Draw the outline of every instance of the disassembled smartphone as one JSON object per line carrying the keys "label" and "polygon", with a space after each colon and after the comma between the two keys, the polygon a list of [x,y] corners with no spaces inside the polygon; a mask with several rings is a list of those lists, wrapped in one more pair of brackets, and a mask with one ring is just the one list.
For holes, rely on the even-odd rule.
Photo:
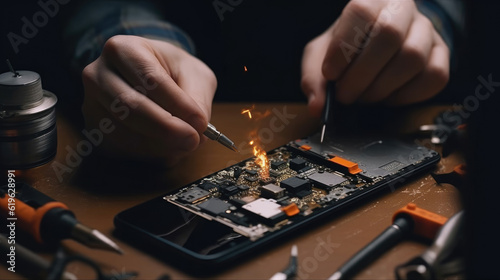
{"label": "disassembled smartphone", "polygon": [[393,139],[337,138],[320,143],[318,134],[305,139],[296,140],[267,153],[267,166],[256,157],[248,159],[203,178],[166,195],[154,199],[119,213],[115,218],[116,233],[135,242],[142,248],[151,251],[182,267],[192,269],[196,267],[212,270],[219,269],[230,262],[275,242],[280,238],[365,197],[379,190],[397,185],[410,176],[434,165],[441,159],[438,153],[423,147]]}

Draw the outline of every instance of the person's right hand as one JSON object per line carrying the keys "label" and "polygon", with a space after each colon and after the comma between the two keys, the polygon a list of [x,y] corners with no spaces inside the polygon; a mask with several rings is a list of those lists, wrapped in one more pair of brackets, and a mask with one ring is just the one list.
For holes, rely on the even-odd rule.
{"label": "person's right hand", "polygon": [[206,129],[211,113],[211,106],[217,83],[214,73],[201,61],[175,45],[162,41],[133,36],[120,35],[110,38],[106,43],[100,57],[85,68],[82,75],[85,93],[82,109],[87,129],[99,128],[103,120],[110,119],[114,128],[110,133],[104,133],[102,147],[116,155],[129,156],[140,159],[155,159],[164,158],[169,165],[175,164],[181,158],[196,149],[204,138],[202,134]]}

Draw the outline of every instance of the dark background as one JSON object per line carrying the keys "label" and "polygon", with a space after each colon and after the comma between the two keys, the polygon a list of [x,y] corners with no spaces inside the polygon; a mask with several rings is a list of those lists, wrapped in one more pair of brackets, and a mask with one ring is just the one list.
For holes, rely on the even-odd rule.
{"label": "dark background", "polygon": [[[299,89],[300,61],[303,45],[329,26],[340,11],[333,6],[344,4],[337,1],[254,1],[246,0],[231,12],[224,13],[225,20],[221,22],[212,5],[212,1],[176,1],[166,12],[166,17],[180,26],[191,35],[197,47],[199,57],[207,63],[217,75],[219,85],[216,101],[306,101]],[[464,247],[468,262],[468,279],[495,278],[498,274],[495,256],[500,252],[500,244],[496,227],[500,211],[497,206],[500,195],[500,190],[497,176],[500,156],[497,137],[499,124],[499,86],[468,118],[468,141],[464,148],[471,176],[464,196],[464,204],[467,210],[467,232]],[[79,75],[72,75],[67,66],[67,59],[62,55],[64,48],[61,43],[60,30],[71,10],[77,8],[76,0],[60,7],[60,13],[48,20],[48,24],[38,29],[37,34],[26,44],[21,44],[16,54],[6,36],[10,31],[20,35],[24,17],[31,21],[34,14],[41,10],[36,1],[3,1],[0,17],[0,56],[1,60],[10,59],[16,70],[31,70],[41,74],[44,88],[55,93],[59,98],[58,111],[71,112],[78,116],[82,93]],[[457,52],[458,64],[449,84],[442,94],[426,103],[463,104],[467,97],[473,95],[478,84],[478,75],[486,78],[492,74],[492,81],[500,81],[499,65],[499,2],[494,0],[484,1],[468,1],[467,6],[468,26]],[[0,61],[0,72],[8,71],[7,65]],[[242,71],[245,65],[249,71]],[[287,4],[287,8],[282,8],[282,4]]]}

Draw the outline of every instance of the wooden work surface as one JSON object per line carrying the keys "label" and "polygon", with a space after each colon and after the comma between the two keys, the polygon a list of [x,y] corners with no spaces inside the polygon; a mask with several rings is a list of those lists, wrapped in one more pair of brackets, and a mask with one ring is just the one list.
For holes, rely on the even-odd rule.
{"label": "wooden work surface", "polygon": [[[189,183],[218,170],[252,156],[246,144],[252,124],[240,114],[241,108],[249,108],[251,104],[227,104],[214,104],[211,122],[221,131],[230,137],[242,152],[237,154],[214,142],[208,141],[189,157],[170,169],[155,166],[141,165],[106,158],[93,153],[83,157],[81,162],[70,162],[69,151],[76,148],[83,135],[63,115],[58,115],[58,150],[56,158],[47,164],[31,170],[16,171],[16,178],[29,183],[35,188],[68,205],[82,223],[97,229],[117,242],[126,254],[120,255],[106,251],[89,249],[71,240],[63,241],[67,252],[86,256],[97,262],[107,272],[135,271],[139,273],[138,279],[157,279],[166,273],[173,279],[192,279],[196,278],[149,255],[113,236],[113,217],[121,211]],[[341,212],[326,222],[304,230],[250,259],[210,277],[212,279],[268,279],[276,272],[283,269],[289,261],[290,249],[293,244],[298,245],[299,259],[299,270],[298,279],[325,279],[356,252],[391,224],[392,213],[410,202],[448,218],[460,209],[460,198],[452,185],[437,185],[430,175],[425,174],[408,182],[396,190],[384,192],[368,201]],[[265,149],[269,150],[295,139],[309,135],[320,128],[318,120],[309,116],[305,104],[257,104],[256,111],[270,110],[271,115],[259,124],[260,129],[265,128]],[[430,244],[415,240],[406,240],[389,251],[355,277],[361,279],[394,279],[394,267],[403,263],[423,252]],[[418,108],[398,120],[405,132],[416,130],[419,125],[432,122],[433,118],[443,107]],[[440,173],[450,172],[455,165],[462,162],[460,155],[453,154],[439,162],[435,170]],[[0,279],[23,279],[19,273],[10,273],[4,265],[0,272]],[[55,161],[68,166],[71,170],[58,177],[52,166]],[[83,273],[83,279],[92,277],[77,265],[71,265],[68,270],[78,275]],[[48,249],[34,249],[50,261],[52,254]]]}

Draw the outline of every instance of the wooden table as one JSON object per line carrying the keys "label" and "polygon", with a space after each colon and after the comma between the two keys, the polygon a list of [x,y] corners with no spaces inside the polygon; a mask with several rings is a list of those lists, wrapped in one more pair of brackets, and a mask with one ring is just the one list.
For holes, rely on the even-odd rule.
{"label": "wooden table", "polygon": [[[81,162],[69,155],[84,137],[63,115],[58,115],[58,152],[56,158],[47,164],[31,170],[16,171],[16,178],[29,183],[35,188],[68,205],[82,223],[95,228],[115,240],[125,253],[121,256],[110,252],[90,249],[71,240],[64,241],[63,245],[69,253],[80,254],[95,260],[107,272],[135,271],[139,273],[138,279],[156,279],[166,273],[173,279],[194,279],[190,275],[139,250],[113,236],[113,217],[119,212],[252,156],[249,149],[245,148],[250,130],[248,119],[240,114],[242,108],[249,108],[251,104],[232,103],[228,104],[214,104],[211,122],[221,131],[232,138],[243,153],[234,153],[216,143],[209,141],[205,143],[194,153],[171,169],[110,159],[93,152],[81,158]],[[437,185],[430,175],[425,174],[393,191],[387,191],[360,205],[355,205],[347,211],[343,211],[326,222],[303,231],[270,248],[265,252],[210,277],[216,279],[267,279],[287,265],[292,244],[297,244],[299,253],[299,279],[325,279],[356,252],[390,225],[393,212],[411,202],[433,212],[449,217],[461,209],[458,191],[451,185]],[[265,149],[269,150],[295,139],[306,136],[318,130],[319,126],[318,120],[309,116],[305,104],[256,104],[256,110],[269,111],[271,115],[258,125],[266,129]],[[422,253],[429,245],[415,240],[406,240],[389,251],[356,276],[360,279],[394,279],[394,267]],[[404,123],[403,132],[413,131],[421,124],[432,123],[432,119],[443,107],[427,107],[408,112],[400,122]],[[462,162],[460,155],[453,154],[441,160],[436,167],[436,172],[450,172],[455,165]],[[0,279],[24,279],[19,273],[11,273],[3,265],[0,271]],[[93,277],[78,265],[71,265],[68,270],[86,278]],[[50,260],[54,253],[44,248],[34,248],[44,257]],[[55,162],[66,165],[70,169],[58,174],[53,168]]]}

